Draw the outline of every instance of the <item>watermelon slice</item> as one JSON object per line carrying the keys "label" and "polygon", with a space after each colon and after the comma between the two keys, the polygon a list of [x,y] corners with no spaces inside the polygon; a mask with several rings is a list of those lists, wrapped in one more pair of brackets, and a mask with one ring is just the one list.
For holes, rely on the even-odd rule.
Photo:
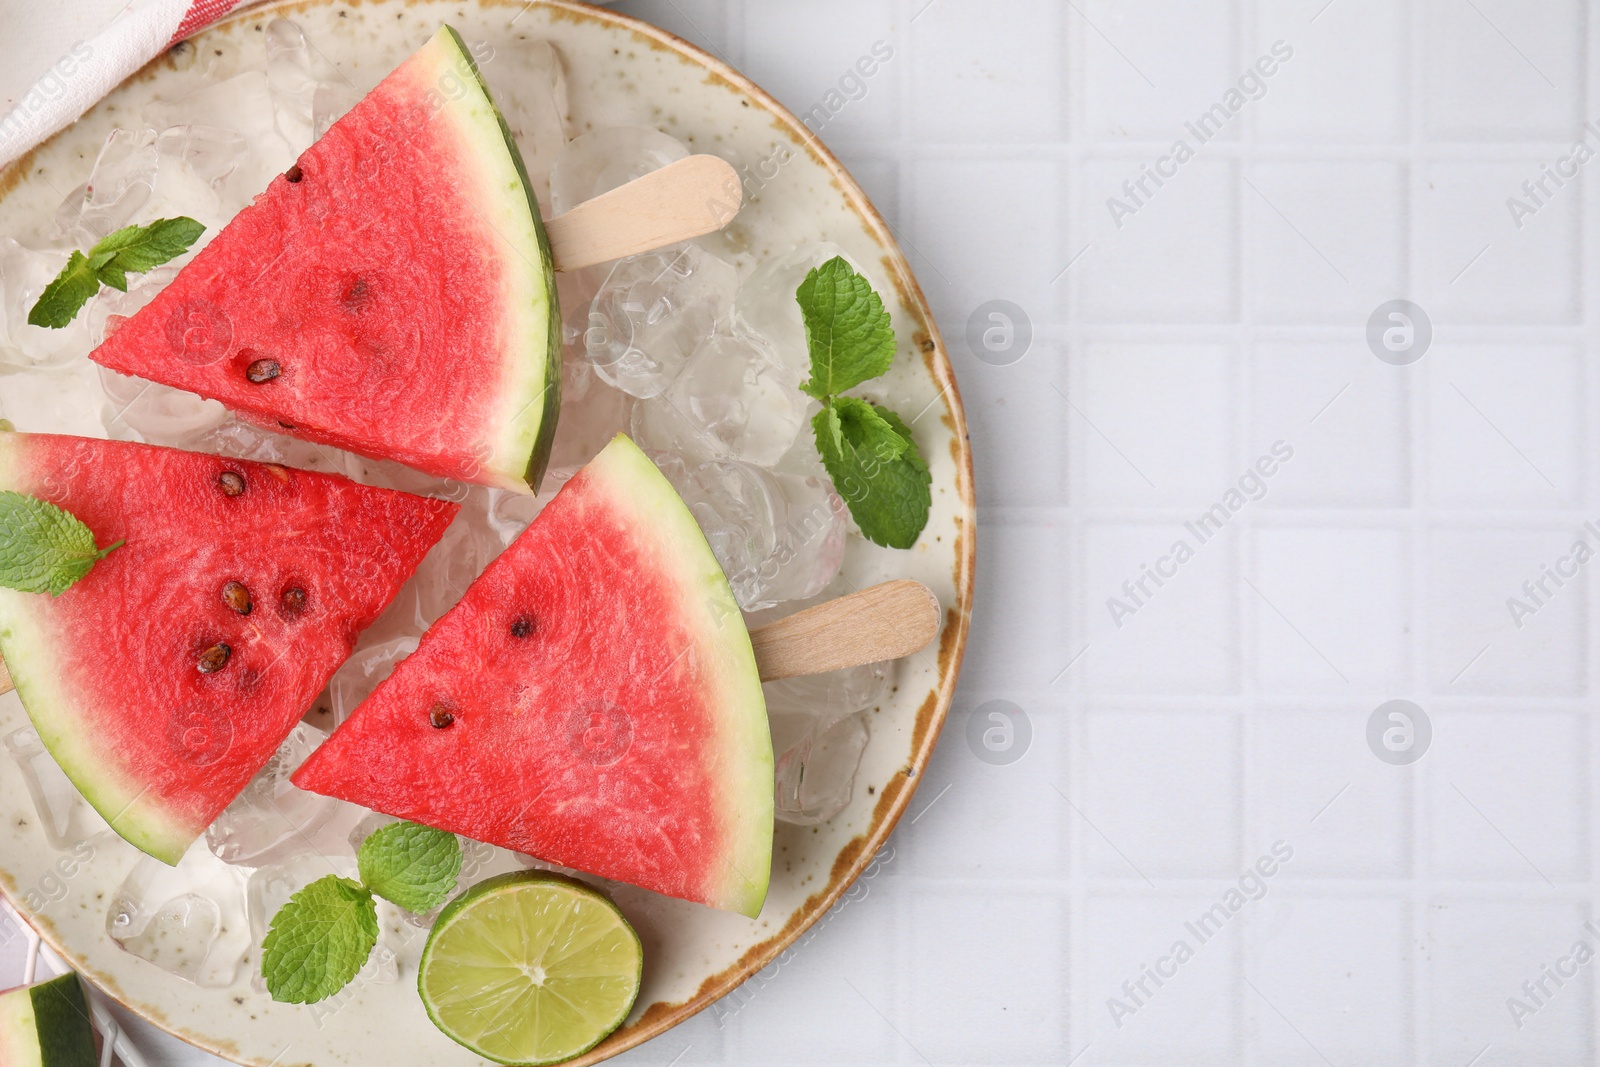
{"label": "watermelon slice", "polygon": [[297,772],[295,785],[586,872],[755,917],[768,890],[773,837],[774,768],[765,704],[751,642],[732,591],[690,511],[655,465],[629,440],[621,435],[564,487],[530,527],[423,638],[420,647]]}
{"label": "watermelon slice", "polygon": [[357,635],[383,611],[459,510],[455,504],[359,485],[341,477],[137,444],[45,435],[0,433],[0,487],[49,501],[73,513],[94,531],[97,546],[127,540],[58,598],[0,588],[0,654],[45,745],[85,797],[124,839],[173,865],[275,752],[353,648]]}
{"label": "watermelon slice", "polygon": [[560,323],[549,244],[520,156],[461,38],[446,26],[351,110],[212,240],[151,303],[124,323],[90,358],[113,370],[199,393],[267,427],[375,457],[391,458],[434,475],[524,490],[541,479],[559,411]]}
{"label": "watermelon slice", "polygon": [[93,1067],[98,1061],[86,1000],[76,975],[70,973],[54,979],[0,994],[0,1067]]}

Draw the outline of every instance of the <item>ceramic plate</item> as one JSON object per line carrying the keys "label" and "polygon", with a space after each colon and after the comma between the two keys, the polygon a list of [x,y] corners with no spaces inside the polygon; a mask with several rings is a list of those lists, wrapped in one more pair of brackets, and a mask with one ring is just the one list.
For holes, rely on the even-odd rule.
{"label": "ceramic plate", "polygon": [[[891,694],[869,716],[871,736],[852,804],[823,826],[778,825],[771,895],[757,921],[635,891],[618,896],[647,946],[643,992],[625,1027],[577,1063],[594,1063],[650,1039],[706,1007],[772,962],[828,910],[873,859],[911,799],[947,714],[968,630],[975,550],[974,493],[964,418],[949,359],[917,282],[889,230],[852,178],[795,117],[733,69],[664,32],[605,10],[574,4],[380,0],[368,3],[301,3],[259,7],[206,32],[147,66],[72,127],[0,173],[0,235],[33,235],[49,221],[65,193],[83,182],[108,132],[153,97],[172,100],[262,62],[263,27],[279,14],[291,18],[355,88],[366,91],[448,20],[470,42],[485,42],[508,62],[483,64],[490,87],[515,74],[516,47],[527,40],[549,40],[567,67],[570,134],[613,125],[654,125],[698,151],[722,155],[746,174],[747,207],[714,246],[746,273],[762,260],[807,242],[835,241],[883,283],[902,349],[876,395],[907,417],[933,472],[933,513],[920,543],[910,551],[882,550],[852,537],[840,589],[906,576],[930,585],[946,609],[938,643],[898,665]],[[172,1034],[233,1061],[261,1065],[479,1062],[429,1024],[413,981],[423,938],[413,936],[400,956],[400,982],[361,984],[321,1009],[277,1005],[253,989],[245,966],[228,989],[195,986],[121,950],[106,934],[107,904],[140,856],[130,845],[100,837],[91,862],[79,863],[47,842],[24,785],[7,759],[0,785],[0,884],[54,947],[109,994]],[[0,738],[27,725],[26,715],[14,693],[0,698]]]}

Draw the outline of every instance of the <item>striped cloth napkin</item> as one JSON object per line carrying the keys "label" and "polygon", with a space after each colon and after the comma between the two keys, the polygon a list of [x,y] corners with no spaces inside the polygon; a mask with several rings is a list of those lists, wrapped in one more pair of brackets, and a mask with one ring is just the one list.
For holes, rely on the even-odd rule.
{"label": "striped cloth napkin", "polygon": [[0,166],[9,163],[75,120],[130,75],[168,47],[255,0],[132,0],[102,31],[76,44],[55,62],[9,112],[0,117]]}

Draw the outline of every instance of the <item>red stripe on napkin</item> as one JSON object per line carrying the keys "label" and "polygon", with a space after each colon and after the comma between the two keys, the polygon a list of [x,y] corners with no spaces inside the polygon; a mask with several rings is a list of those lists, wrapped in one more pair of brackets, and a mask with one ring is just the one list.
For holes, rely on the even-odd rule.
{"label": "red stripe on napkin", "polygon": [[193,0],[168,45],[175,44],[223,17],[240,4],[243,0]]}

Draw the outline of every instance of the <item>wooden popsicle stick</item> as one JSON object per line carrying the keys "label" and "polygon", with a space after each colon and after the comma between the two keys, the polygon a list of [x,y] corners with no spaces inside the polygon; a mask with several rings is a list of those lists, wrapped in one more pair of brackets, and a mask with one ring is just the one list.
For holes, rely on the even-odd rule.
{"label": "wooden popsicle stick", "polygon": [[[941,621],[941,609],[935,594],[925,586],[912,580],[897,580],[883,583],[800,612],[754,631],[751,635],[762,681],[819,673],[903,657],[925,649],[937,636]],[[0,660],[0,695],[10,691],[13,683]]]}
{"label": "wooden popsicle stick", "polygon": [[929,588],[913,580],[895,580],[871,587],[800,612],[754,631],[751,636],[762,681],[824,672],[903,657],[925,649],[938,635],[942,613],[938,600]]}
{"label": "wooden popsicle stick", "polygon": [[684,158],[583,203],[545,223],[557,271],[567,272],[641,253],[718,230],[734,218],[742,206],[742,184],[734,167],[719,157],[701,154]]}

